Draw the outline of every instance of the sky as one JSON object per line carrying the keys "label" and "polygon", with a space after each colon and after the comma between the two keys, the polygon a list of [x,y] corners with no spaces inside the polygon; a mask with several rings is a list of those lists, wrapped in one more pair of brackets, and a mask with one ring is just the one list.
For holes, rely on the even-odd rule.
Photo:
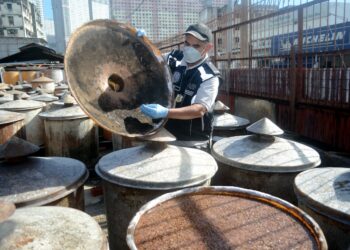
{"label": "sky", "polygon": [[44,16],[45,19],[53,19],[53,15],[52,10],[51,0],[43,0]]}

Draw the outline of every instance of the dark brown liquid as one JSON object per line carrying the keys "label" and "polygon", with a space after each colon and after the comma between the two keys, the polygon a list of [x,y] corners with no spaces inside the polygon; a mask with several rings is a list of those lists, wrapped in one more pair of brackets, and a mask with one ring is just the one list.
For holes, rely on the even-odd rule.
{"label": "dark brown liquid", "polygon": [[314,239],[306,228],[298,221],[286,213],[272,206],[253,200],[226,195],[189,195],[176,198],[163,203],[142,216],[135,230],[135,241],[138,249],[317,249],[317,245]]}

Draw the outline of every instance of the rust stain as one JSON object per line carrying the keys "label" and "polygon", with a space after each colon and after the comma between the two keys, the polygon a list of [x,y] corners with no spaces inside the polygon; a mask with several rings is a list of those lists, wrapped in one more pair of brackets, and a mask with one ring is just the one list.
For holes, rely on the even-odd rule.
{"label": "rust stain", "polygon": [[21,239],[16,243],[16,248],[22,247],[34,241],[34,238],[30,237],[25,237]]}

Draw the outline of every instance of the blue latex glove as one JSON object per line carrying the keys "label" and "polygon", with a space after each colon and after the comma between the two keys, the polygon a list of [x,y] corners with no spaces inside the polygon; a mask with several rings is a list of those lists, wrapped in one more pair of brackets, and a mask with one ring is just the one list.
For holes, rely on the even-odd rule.
{"label": "blue latex glove", "polygon": [[139,37],[147,36],[146,35],[146,33],[144,29],[137,29],[136,35]]}
{"label": "blue latex glove", "polygon": [[156,119],[163,118],[167,117],[168,113],[169,110],[161,105],[157,104],[144,104],[142,105],[141,106],[141,111],[146,115],[152,118],[152,119]]}

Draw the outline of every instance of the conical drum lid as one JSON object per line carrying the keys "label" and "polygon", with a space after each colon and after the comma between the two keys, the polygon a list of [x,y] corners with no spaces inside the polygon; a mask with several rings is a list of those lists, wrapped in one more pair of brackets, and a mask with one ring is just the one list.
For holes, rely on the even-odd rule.
{"label": "conical drum lid", "polygon": [[41,94],[43,95],[38,95],[29,97],[29,100],[34,100],[44,102],[50,102],[57,101],[59,98],[50,94]]}
{"label": "conical drum lid", "polygon": [[154,134],[148,136],[142,137],[142,139],[147,141],[162,142],[167,142],[176,141],[176,137],[167,130],[165,128],[161,128]]}
{"label": "conical drum lid", "polygon": [[4,158],[7,159],[12,159],[31,155],[35,153],[41,149],[38,146],[27,141],[14,136],[9,141],[2,145],[0,145],[0,159]]}
{"label": "conical drum lid", "polygon": [[31,83],[35,83],[39,84],[44,83],[53,83],[54,81],[54,80],[44,76],[42,76],[40,77],[35,79],[31,81]]}
{"label": "conical drum lid", "polygon": [[55,90],[64,90],[68,89],[68,85],[66,84],[59,83],[61,84],[57,84],[55,87]]}
{"label": "conical drum lid", "polygon": [[265,117],[254,123],[246,128],[247,131],[257,134],[264,135],[268,135],[272,136],[276,135],[280,135],[284,133],[285,132],[281,129],[275,124],[272,121]]}
{"label": "conical drum lid", "polygon": [[21,96],[21,99],[28,99],[30,97],[27,93],[23,93]]}
{"label": "conical drum lid", "polygon": [[215,113],[216,112],[219,112],[226,111],[230,110],[230,108],[220,101],[216,101],[213,109]]}
{"label": "conical drum lid", "polygon": [[224,114],[214,115],[214,117],[213,126],[215,130],[226,129],[232,129],[241,127],[245,126],[249,124],[249,120],[236,116],[232,115],[228,113],[222,113]]}
{"label": "conical drum lid", "polygon": [[63,98],[63,101],[64,105],[69,106],[73,106],[71,105],[77,104],[77,103],[74,97],[68,93],[67,93],[63,96],[62,100]]}
{"label": "conical drum lid", "polygon": [[2,125],[12,123],[18,121],[23,120],[25,119],[25,115],[21,113],[12,112],[3,110],[0,110],[0,125]]}
{"label": "conical drum lid", "polygon": [[135,28],[110,20],[95,20],[82,26],[72,35],[67,48],[65,58],[66,73],[69,86],[74,97],[85,112],[102,127],[112,132],[131,137],[141,136],[153,133],[164,124],[165,119],[152,120],[141,112],[139,107],[143,104],[157,103],[169,108],[172,106],[172,84],[169,70],[159,50],[145,37],[137,37]]}
{"label": "conical drum lid", "polygon": [[14,90],[10,90],[5,93],[9,94],[13,94],[12,95],[16,94],[20,95],[20,96],[24,94],[24,92],[19,90],[13,89]]}
{"label": "conical drum lid", "polygon": [[47,120],[68,120],[83,119],[87,119],[88,117],[80,107],[76,105],[77,106],[74,106],[66,107],[63,105],[64,108],[59,109],[45,112],[39,114],[39,118],[40,117]]}
{"label": "conical drum lid", "polygon": [[1,110],[18,111],[31,110],[41,108],[45,106],[45,103],[40,102],[32,100],[16,100],[14,101],[8,102],[1,105],[0,104],[0,108]]}

